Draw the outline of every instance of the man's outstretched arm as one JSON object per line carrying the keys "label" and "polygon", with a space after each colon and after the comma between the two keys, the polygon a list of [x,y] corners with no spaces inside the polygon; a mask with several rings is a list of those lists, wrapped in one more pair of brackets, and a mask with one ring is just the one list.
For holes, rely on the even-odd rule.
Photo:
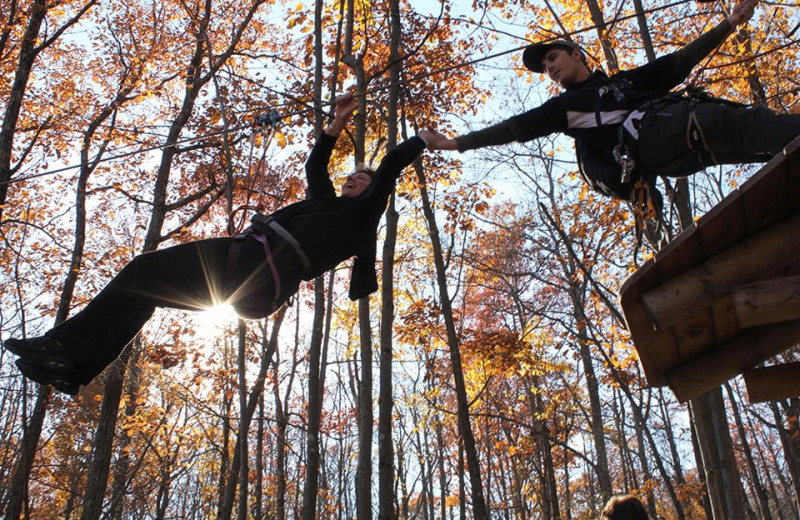
{"label": "man's outstretched arm", "polygon": [[644,84],[655,90],[670,89],[683,82],[697,65],[726,40],[736,27],[750,20],[754,13],[755,8],[760,0],[740,0],[728,16],[715,27],[704,33],[682,48],[664,56],[650,64],[631,70],[631,74],[638,75]]}

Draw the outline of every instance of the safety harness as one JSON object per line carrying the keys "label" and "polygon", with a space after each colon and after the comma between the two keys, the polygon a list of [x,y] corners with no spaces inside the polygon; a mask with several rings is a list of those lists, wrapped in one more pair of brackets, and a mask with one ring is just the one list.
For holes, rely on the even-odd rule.
{"label": "safety harness", "polygon": [[[635,181],[630,194],[629,202],[635,223],[635,236],[634,262],[641,246],[644,232],[650,222],[654,223],[652,227],[657,234],[655,241],[660,242],[671,234],[664,218],[664,210],[663,197],[656,187],[658,174],[638,167],[634,158],[637,154],[636,145],[638,141],[641,121],[647,111],[662,104],[688,100],[686,135],[688,149],[698,154],[699,162],[705,164],[718,164],[717,159],[707,143],[703,129],[698,120],[695,107],[702,100],[739,106],[743,105],[727,100],[716,98],[695,87],[688,87],[680,91],[671,92],[657,98],[649,100],[630,112],[618,128],[616,144],[612,150],[611,155],[620,168],[620,178],[622,183],[630,182],[635,168],[639,178]],[[599,98],[612,92],[618,102],[625,94],[618,88],[604,88],[598,91]]]}
{"label": "safety harness", "polygon": [[251,237],[261,243],[264,249],[266,261],[273,279],[274,295],[267,303],[270,313],[275,312],[279,306],[282,291],[282,287],[280,274],[275,264],[269,241],[269,235],[276,235],[292,247],[303,267],[303,275],[309,277],[313,274],[313,269],[310,259],[300,243],[293,235],[270,216],[257,213],[251,217],[251,226],[233,237],[234,240],[229,251],[227,265],[229,272],[237,269],[244,242],[247,237]]}
{"label": "safety harness", "polygon": [[247,230],[251,233],[266,235],[272,232],[281,238],[292,247],[300,261],[304,271],[304,276],[311,276],[313,273],[313,268],[309,258],[302,246],[291,233],[282,226],[270,216],[266,216],[257,212],[251,219],[251,227]]}
{"label": "safety harness", "polygon": [[[272,232],[290,244],[297,253],[306,272],[311,271],[311,263],[297,240],[284,228],[265,215],[256,212],[251,218],[251,225],[243,231],[244,218],[236,225],[236,214],[248,210],[259,211],[263,209],[264,185],[263,165],[266,153],[277,130],[277,126],[281,119],[281,115],[276,110],[255,116],[249,141],[250,147],[248,162],[248,174],[249,184],[246,188],[246,202],[235,209],[229,214],[228,232],[234,240],[229,250],[227,261],[227,268],[231,272],[237,269],[245,239],[249,236],[261,243],[264,249],[266,261],[273,279],[274,296],[266,302],[270,313],[275,312],[279,306],[282,289],[281,278],[273,258],[268,236]],[[257,134],[262,134],[262,153],[254,171],[253,166],[253,156]],[[257,204],[251,204],[251,198],[254,192],[258,193]]]}

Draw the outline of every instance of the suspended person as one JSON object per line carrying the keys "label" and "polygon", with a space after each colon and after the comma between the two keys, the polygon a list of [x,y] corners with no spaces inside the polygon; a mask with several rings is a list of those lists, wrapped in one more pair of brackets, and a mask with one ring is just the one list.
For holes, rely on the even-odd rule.
{"label": "suspended person", "polygon": [[722,43],[738,25],[745,23],[751,18],[758,0],[740,0],[726,19],[681,49],[640,67],[620,72],[609,77],[601,70],[590,71],[583,51],[573,42],[562,40],[529,45],[523,52],[523,63],[531,71],[545,74],[564,91],[538,107],[489,127],[450,139],[438,132],[433,133],[429,149],[464,151],[518,141],[523,142],[558,132],[565,133],[575,140],[576,156],[583,179],[595,190],[609,196],[629,201],[635,184],[641,179],[652,183],[657,175],[684,177],[715,164],[763,162],[779,152],[800,133],[800,114],[778,115],[763,107],[749,107],[705,96],[685,95],[668,92],[686,79],[694,67]]}
{"label": "suspended person", "polygon": [[249,229],[239,236],[201,240],[142,254],[136,257],[79,313],[39,337],[7,340],[4,347],[20,358],[15,363],[25,376],[41,384],[49,384],[61,392],[74,395],[114,361],[152,315],[157,306],[199,311],[217,303],[227,302],[243,317],[254,319],[267,317],[297,292],[301,280],[311,280],[354,255],[348,297],[359,300],[377,290],[375,266],[377,227],[399,175],[425,148],[426,142],[419,136],[410,138],[388,152],[375,171],[360,166],[346,178],[338,197],[328,173],[328,163],[338,137],[359,105],[351,94],[337,98],[333,119],[318,139],[307,160],[306,171],[308,186],[306,199],[282,208],[268,216],[256,214]]}

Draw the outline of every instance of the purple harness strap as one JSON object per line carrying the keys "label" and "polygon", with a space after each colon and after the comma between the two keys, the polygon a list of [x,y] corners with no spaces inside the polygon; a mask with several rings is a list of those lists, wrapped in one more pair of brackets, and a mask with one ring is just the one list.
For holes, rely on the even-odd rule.
{"label": "purple harness strap", "polygon": [[253,237],[263,245],[267,262],[268,264],[273,278],[275,291],[274,298],[271,303],[271,312],[277,311],[277,303],[281,294],[281,283],[278,271],[274,263],[267,237],[267,236],[259,233],[250,228],[249,228],[243,233]]}

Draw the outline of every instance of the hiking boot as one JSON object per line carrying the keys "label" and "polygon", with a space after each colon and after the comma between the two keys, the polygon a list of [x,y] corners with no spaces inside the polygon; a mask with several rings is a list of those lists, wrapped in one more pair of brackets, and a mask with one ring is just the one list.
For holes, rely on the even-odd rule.
{"label": "hiking boot", "polygon": [[59,341],[46,335],[43,336],[25,339],[9,339],[4,342],[4,346],[7,350],[20,357],[21,359],[57,372],[70,373],[75,367],[75,362],[68,356],[66,351]]}
{"label": "hiking boot", "polygon": [[42,385],[51,385],[55,389],[60,392],[73,396],[78,395],[80,384],[73,380],[72,374],[53,370],[33,362],[21,358],[16,361],[16,365],[22,374],[26,377]]}

